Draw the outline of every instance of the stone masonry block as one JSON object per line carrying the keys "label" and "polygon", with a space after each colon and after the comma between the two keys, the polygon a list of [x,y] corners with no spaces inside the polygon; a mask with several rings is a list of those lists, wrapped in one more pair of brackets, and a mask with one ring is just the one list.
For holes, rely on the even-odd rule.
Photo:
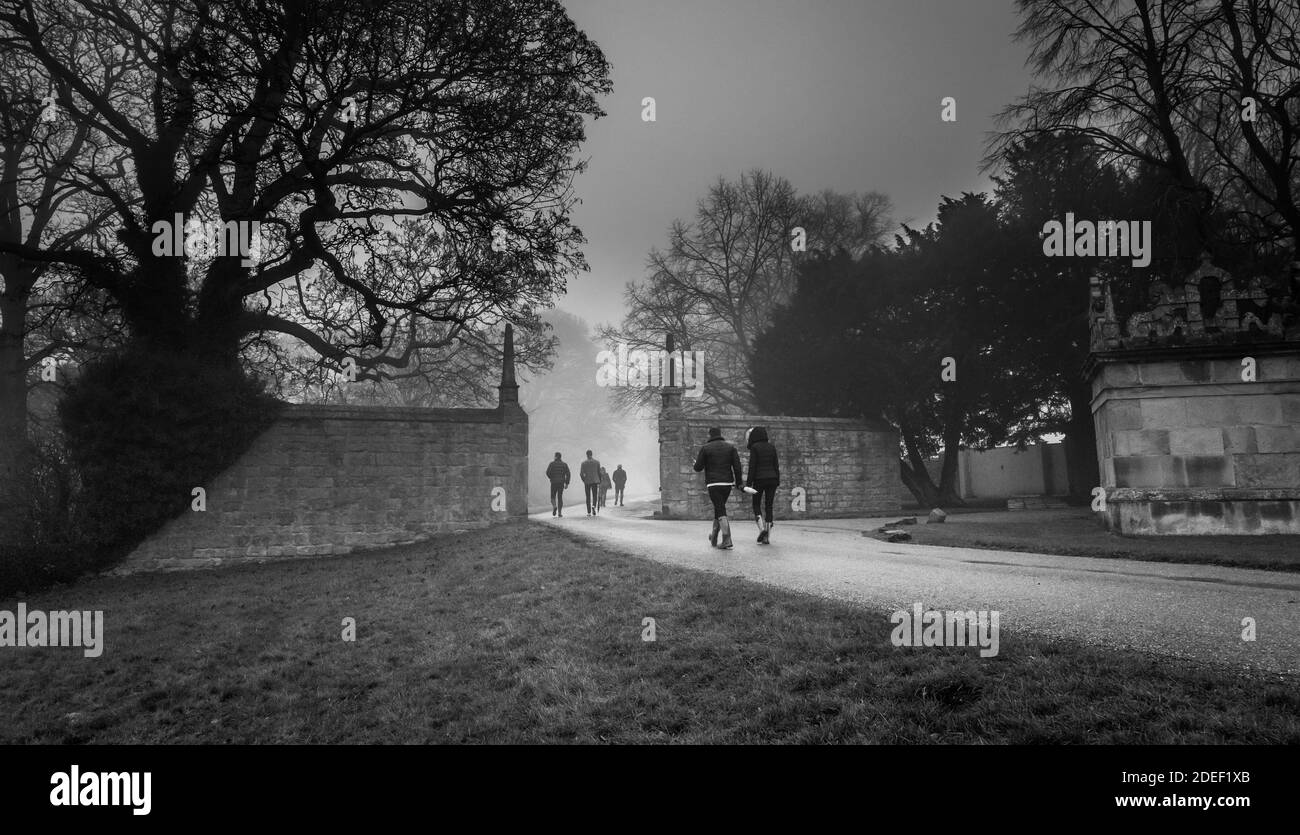
{"label": "stone masonry block", "polygon": [[1223,428],[1222,433],[1225,452],[1231,454],[1239,454],[1243,453],[1252,454],[1259,451],[1256,443],[1255,428],[1235,426]]}
{"label": "stone masonry block", "polygon": [[1237,475],[1237,487],[1294,487],[1300,484],[1300,453],[1237,455],[1233,459]]}
{"label": "stone masonry block", "polygon": [[1141,401],[1136,399],[1109,400],[1097,413],[1098,417],[1110,431],[1131,430],[1143,429]]}
{"label": "stone masonry block", "polygon": [[1223,434],[1222,429],[1212,428],[1189,428],[1187,429],[1170,429],[1168,435],[1168,450],[1172,455],[1187,456],[1220,456],[1224,453]]}
{"label": "stone masonry block", "polygon": [[1287,453],[1300,452],[1300,429],[1294,426],[1259,426],[1254,430],[1257,441],[1257,451],[1262,454],[1275,453]]}
{"label": "stone masonry block", "polygon": [[1142,429],[1165,429],[1186,427],[1188,423],[1188,410],[1186,398],[1153,398],[1141,400]]}
{"label": "stone masonry block", "polygon": [[1237,398],[1237,424],[1263,426],[1284,424],[1282,405],[1279,399],[1274,395],[1266,393],[1259,395]]}
{"label": "stone masonry block", "polygon": [[1122,457],[1156,455],[1166,455],[1171,453],[1171,430],[1134,430],[1132,431],[1116,431],[1112,433],[1114,455]]}

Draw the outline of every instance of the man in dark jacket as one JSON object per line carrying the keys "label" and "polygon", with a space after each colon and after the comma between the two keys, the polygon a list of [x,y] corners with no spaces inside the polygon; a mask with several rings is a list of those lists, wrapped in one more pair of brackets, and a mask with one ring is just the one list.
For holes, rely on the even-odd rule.
{"label": "man in dark jacket", "polygon": [[760,531],[757,540],[759,544],[770,544],[770,530],[773,523],[773,504],[776,491],[780,483],[779,461],[775,446],[769,442],[765,427],[752,427],[747,434],[747,445],[750,453],[746,485],[756,491],[753,495],[753,509],[756,523]]}
{"label": "man in dark jacket", "polygon": [[550,483],[550,494],[553,511],[553,517],[557,516],[562,517],[562,492],[570,484],[570,471],[568,465],[561,460],[561,452],[556,452],[553,461],[547,466],[546,475]]}
{"label": "man in dark jacket", "polygon": [[714,522],[709,541],[714,547],[729,549],[733,547],[728,519],[726,515],[726,504],[733,486],[738,487],[742,484],[743,473],[739,456],[735,446],[724,440],[719,426],[709,429],[709,440],[701,447],[694,464],[694,471],[704,471],[707,490],[714,509]]}
{"label": "man in dark jacket", "polygon": [[627,479],[627,474],[620,464],[612,474],[612,480],[615,491],[615,504],[619,506],[623,506],[624,490]]}
{"label": "man in dark jacket", "polygon": [[600,481],[600,462],[594,458],[591,450],[586,450],[587,459],[580,464],[580,478],[583,482],[588,516],[596,515],[598,508],[598,492]]}

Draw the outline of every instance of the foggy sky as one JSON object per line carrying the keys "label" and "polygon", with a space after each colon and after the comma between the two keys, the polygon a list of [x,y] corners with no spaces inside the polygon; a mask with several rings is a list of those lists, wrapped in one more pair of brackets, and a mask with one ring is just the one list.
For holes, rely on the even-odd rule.
{"label": "foggy sky", "polygon": [[[557,306],[594,323],[622,321],[624,284],[643,277],[648,250],[665,244],[671,221],[692,217],[696,201],[720,175],[734,180],[751,167],[765,168],[789,180],[799,192],[879,190],[892,197],[899,221],[930,223],[941,196],[989,189],[990,181],[977,170],[994,114],[1028,90],[1030,75],[1024,64],[1027,47],[1011,40],[1019,19],[1010,0],[564,0],[575,23],[601,47],[612,66],[613,93],[601,101],[608,115],[588,124],[588,138],[579,151],[591,166],[574,184],[583,204],[574,211],[575,221],[589,239],[584,249],[591,269],[572,282]],[[956,98],[957,122],[940,122],[941,98]],[[656,98],[657,122],[641,122],[641,99]]]}

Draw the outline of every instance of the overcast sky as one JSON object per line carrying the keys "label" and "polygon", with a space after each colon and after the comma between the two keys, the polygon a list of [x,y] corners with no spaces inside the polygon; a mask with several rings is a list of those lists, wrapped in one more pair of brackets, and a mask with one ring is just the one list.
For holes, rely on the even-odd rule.
{"label": "overcast sky", "polygon": [[[642,277],[648,250],[665,244],[672,219],[692,217],[696,201],[719,175],[731,179],[756,166],[786,178],[801,192],[881,190],[895,202],[898,221],[931,222],[941,196],[988,189],[991,184],[978,170],[994,114],[1029,88],[1025,46],[1011,39],[1018,22],[1011,0],[564,0],[574,21],[601,47],[612,66],[613,93],[602,101],[608,116],[590,123],[582,154],[591,164],[575,185],[582,202],[574,218],[589,240],[585,250],[591,270],[575,279],[557,306],[594,323],[622,321],[624,284]],[[940,121],[940,101],[947,95],[957,99],[957,122]],[[657,122],[641,121],[641,100],[647,95],[656,98]]]}

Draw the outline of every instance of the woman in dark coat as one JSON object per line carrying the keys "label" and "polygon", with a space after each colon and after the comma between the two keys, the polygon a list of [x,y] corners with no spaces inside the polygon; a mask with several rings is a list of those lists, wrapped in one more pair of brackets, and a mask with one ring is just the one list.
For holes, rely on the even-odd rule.
{"label": "woman in dark coat", "polygon": [[773,523],[773,506],[775,494],[780,482],[779,460],[776,448],[768,439],[765,427],[752,427],[747,434],[747,444],[749,451],[749,462],[746,486],[754,489],[753,508],[756,523],[760,532],[757,539],[758,544],[770,544],[770,530]]}

